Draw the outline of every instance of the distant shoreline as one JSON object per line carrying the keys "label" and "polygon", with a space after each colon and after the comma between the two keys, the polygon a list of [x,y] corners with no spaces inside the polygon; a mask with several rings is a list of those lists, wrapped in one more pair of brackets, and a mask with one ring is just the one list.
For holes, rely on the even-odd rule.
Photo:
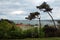
{"label": "distant shoreline", "polygon": [[[39,24],[39,21],[37,20],[31,20],[33,21],[25,20],[12,20],[14,23],[19,24],[21,23],[26,24],[33,24],[31,25]],[[41,20],[41,24],[44,25],[49,24],[50,25],[54,25],[52,20]],[[56,19],[55,22],[57,24],[58,24]]]}

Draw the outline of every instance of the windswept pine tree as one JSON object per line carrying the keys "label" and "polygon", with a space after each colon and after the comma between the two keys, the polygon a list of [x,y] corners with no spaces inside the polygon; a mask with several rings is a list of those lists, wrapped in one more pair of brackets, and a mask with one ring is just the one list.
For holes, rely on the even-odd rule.
{"label": "windswept pine tree", "polygon": [[45,2],[44,2],[39,6],[37,6],[38,9],[44,12],[47,12],[51,18],[54,24],[54,25],[56,29],[56,25],[54,20],[51,14],[49,13],[52,13],[52,9],[54,8],[50,8],[50,6]]}

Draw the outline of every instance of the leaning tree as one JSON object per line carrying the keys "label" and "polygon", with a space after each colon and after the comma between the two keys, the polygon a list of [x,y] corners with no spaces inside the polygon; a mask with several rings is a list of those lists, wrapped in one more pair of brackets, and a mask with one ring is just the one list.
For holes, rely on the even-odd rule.
{"label": "leaning tree", "polygon": [[37,6],[38,9],[44,12],[47,12],[51,18],[54,24],[54,25],[56,29],[56,25],[54,20],[50,13],[52,13],[52,9],[54,8],[50,8],[50,6],[45,2],[44,2],[39,6]]}
{"label": "leaning tree", "polygon": [[31,14],[27,16],[29,17],[24,18],[30,20],[37,18],[39,21],[38,32],[39,35],[39,27],[41,30],[41,22],[39,17],[40,13],[38,12],[32,12],[34,13],[29,13]]}

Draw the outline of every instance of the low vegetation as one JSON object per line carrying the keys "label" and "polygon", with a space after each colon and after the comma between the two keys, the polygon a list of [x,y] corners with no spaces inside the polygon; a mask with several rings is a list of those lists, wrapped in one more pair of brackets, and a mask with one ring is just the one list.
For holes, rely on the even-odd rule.
{"label": "low vegetation", "polygon": [[39,40],[39,38],[54,37],[60,37],[60,29],[57,29],[53,27],[51,27],[48,25],[46,25],[42,28],[40,29],[39,27],[39,31],[37,27],[31,28],[32,29],[23,30],[15,25],[15,23],[11,21],[4,19],[5,20],[0,20],[0,39],[9,39],[7,38],[12,39],[20,39],[25,38],[23,39],[28,38],[38,38],[38,40]]}
{"label": "low vegetation", "polygon": [[[53,37],[51,38],[32,38],[20,39],[23,40],[60,40],[60,38],[58,37]],[[17,40],[19,40],[18,38]]]}

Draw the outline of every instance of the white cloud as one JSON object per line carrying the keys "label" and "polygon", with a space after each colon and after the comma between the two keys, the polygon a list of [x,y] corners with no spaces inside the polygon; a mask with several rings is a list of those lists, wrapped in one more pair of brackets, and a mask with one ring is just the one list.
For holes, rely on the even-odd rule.
{"label": "white cloud", "polygon": [[5,16],[1,15],[0,18],[1,19],[8,19],[7,16]]}
{"label": "white cloud", "polygon": [[9,14],[14,14],[12,15],[18,14],[22,14],[26,11],[13,11]]}

